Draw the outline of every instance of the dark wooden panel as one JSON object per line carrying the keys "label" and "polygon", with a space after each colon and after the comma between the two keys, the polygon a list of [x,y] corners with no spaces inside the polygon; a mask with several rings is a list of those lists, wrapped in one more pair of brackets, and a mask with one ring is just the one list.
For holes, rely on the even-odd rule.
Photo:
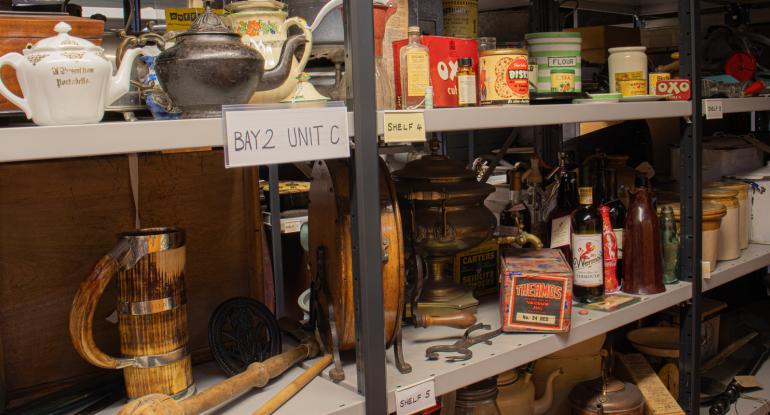
{"label": "dark wooden panel", "polygon": [[[98,370],[83,361],[72,348],[67,331],[67,319],[74,292],[97,260],[113,246],[116,233],[134,228],[134,213],[129,181],[128,161],[125,156],[0,165],[0,337],[3,341],[7,389],[11,399],[31,388],[93,373]],[[254,226],[247,223],[244,177],[243,170],[224,170],[221,151],[210,152],[139,156],[140,176],[140,212],[143,226],[176,226],[187,230],[187,257],[186,276],[190,331],[190,345],[196,356],[206,356],[208,318],[216,305],[228,298],[253,294],[255,279],[254,250],[249,244]],[[95,316],[94,327],[96,341],[105,351],[116,353],[118,349],[118,329],[104,320],[114,309],[116,290],[114,282],[107,289]]]}

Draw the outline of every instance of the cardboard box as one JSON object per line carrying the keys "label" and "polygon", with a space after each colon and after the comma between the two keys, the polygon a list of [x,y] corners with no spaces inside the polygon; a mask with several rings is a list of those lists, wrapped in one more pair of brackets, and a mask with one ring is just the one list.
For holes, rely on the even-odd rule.
{"label": "cardboard box", "polygon": [[473,289],[474,296],[478,297],[490,294],[497,293],[499,288],[499,274],[498,270],[499,260],[498,255],[499,246],[495,240],[491,239],[486,242],[476,247],[457,254],[455,258],[454,267],[454,277],[455,281]]}
{"label": "cardboard box", "polygon": [[607,59],[609,55],[608,49],[613,47],[632,46],[637,46],[641,45],[641,35],[639,29],[631,28],[608,26],[587,26],[589,27],[572,28],[564,29],[564,31],[576,32],[580,32],[582,37],[581,57],[584,61],[596,64],[602,64],[607,63]]}
{"label": "cardboard box", "polygon": [[[459,58],[468,57],[473,58],[473,67],[474,73],[478,74],[478,49],[476,40],[437,36],[421,36],[421,43],[429,48],[430,56],[430,78],[434,93],[433,101],[434,107],[458,107],[457,74]],[[396,108],[402,108],[401,102],[402,98],[400,68],[400,62],[399,58],[401,48],[408,43],[408,38],[393,42],[393,47]]]}
{"label": "cardboard box", "polygon": [[501,282],[500,301],[502,321],[502,331],[507,332],[537,332],[552,333],[569,331],[571,322],[572,298],[572,270],[559,249],[540,249],[504,248],[501,253]]}
{"label": "cardboard box", "polygon": [[[703,137],[702,171],[704,183],[719,180],[724,176],[753,170],[763,166],[763,154],[760,150],[739,138],[723,137]],[[675,178],[680,178],[680,147],[672,147],[671,152],[671,175]]]}

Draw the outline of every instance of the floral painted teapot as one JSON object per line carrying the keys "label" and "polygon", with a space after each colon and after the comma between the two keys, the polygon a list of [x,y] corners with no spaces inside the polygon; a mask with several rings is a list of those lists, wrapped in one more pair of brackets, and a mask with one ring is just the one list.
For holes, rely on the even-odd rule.
{"label": "floral painted teapot", "polygon": [[[278,102],[291,94],[297,85],[297,76],[303,72],[311,53],[312,45],[312,32],[305,20],[299,17],[288,17],[286,4],[280,1],[272,0],[240,0],[226,4],[225,8],[230,12],[228,16],[228,24],[233,31],[241,35],[242,42],[260,52],[265,59],[265,69],[269,70],[278,64],[283,46],[287,39],[288,30],[293,26],[301,30],[306,40],[302,57],[299,61],[293,59],[291,71],[286,81],[279,87],[271,91],[257,92],[252,96],[251,103],[269,103]],[[314,20],[320,22],[334,7],[322,9]]]}
{"label": "floral painted teapot", "polygon": [[64,22],[59,22],[54,28],[58,35],[40,40],[34,45],[23,50],[23,54],[9,53],[0,58],[0,66],[9,65],[14,68],[24,97],[20,97],[11,92],[0,80],[0,93],[12,103],[24,111],[27,117],[39,125],[67,125],[97,123],[103,118],[104,108],[129,91],[130,73],[134,59],[143,52],[139,49],[132,49],[126,52],[116,75],[112,76],[113,65],[103,56],[103,49],[86,40],[69,35],[72,26]]}

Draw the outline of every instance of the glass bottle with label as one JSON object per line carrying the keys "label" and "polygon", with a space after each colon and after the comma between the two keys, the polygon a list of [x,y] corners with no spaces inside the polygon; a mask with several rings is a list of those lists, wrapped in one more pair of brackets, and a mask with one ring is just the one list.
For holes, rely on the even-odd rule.
{"label": "glass bottle with label", "polygon": [[459,67],[457,77],[458,105],[462,107],[469,106],[475,106],[477,102],[476,93],[477,82],[475,73],[473,69],[473,62],[472,58],[467,57],[458,59]]}
{"label": "glass bottle with label", "polygon": [[559,186],[556,207],[550,212],[548,222],[548,246],[552,248],[557,248],[561,250],[569,264],[572,263],[571,247],[571,214],[579,207],[577,191],[577,174],[573,171],[565,171],[566,167],[562,167],[563,169],[560,174]]}
{"label": "glass bottle with label", "polygon": [[424,108],[425,90],[430,84],[429,50],[427,46],[421,44],[420,28],[416,26],[410,26],[408,30],[408,35],[409,43],[400,50],[400,69],[401,83],[402,109],[409,109]]}
{"label": "glass bottle with label", "polygon": [[500,230],[502,235],[517,235],[520,224],[523,230],[529,232],[531,225],[531,220],[530,211],[522,201],[521,193],[522,187],[522,172],[514,170],[508,170],[509,188],[509,202],[500,214]]}
{"label": "glass bottle with label", "polygon": [[662,275],[661,241],[658,217],[653,207],[651,192],[649,188],[649,181],[644,173],[639,172],[636,178],[635,187],[626,217],[623,236],[624,262],[624,277],[622,287],[623,292],[644,295],[660,293],[665,291]]}
{"label": "glass bottle with label", "polygon": [[593,198],[593,189],[591,172],[588,166],[584,165],[580,172],[578,192],[580,205],[572,214],[571,220],[572,232],[571,242],[572,248],[573,278],[573,299],[580,302],[588,303],[598,301],[603,297],[604,291],[603,259],[602,250],[602,230],[603,222]]}
{"label": "glass bottle with label", "polygon": [[614,232],[617,245],[617,257],[616,274],[620,284],[622,284],[623,268],[623,248],[622,244],[623,238],[623,230],[626,214],[626,208],[618,196],[617,170],[613,168],[605,168],[605,175],[606,182],[605,189],[605,198],[601,201],[602,205],[609,207],[609,215],[611,224]]}

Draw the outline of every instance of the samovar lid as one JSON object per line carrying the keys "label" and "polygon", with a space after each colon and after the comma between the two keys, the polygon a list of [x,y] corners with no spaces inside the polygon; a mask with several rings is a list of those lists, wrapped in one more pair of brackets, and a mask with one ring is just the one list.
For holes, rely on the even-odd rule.
{"label": "samovar lid", "polygon": [[397,181],[405,181],[403,180],[442,183],[452,183],[476,181],[476,176],[474,172],[466,168],[464,163],[449,159],[442,155],[434,154],[430,154],[406,164],[404,168],[398,171],[393,174]]}

